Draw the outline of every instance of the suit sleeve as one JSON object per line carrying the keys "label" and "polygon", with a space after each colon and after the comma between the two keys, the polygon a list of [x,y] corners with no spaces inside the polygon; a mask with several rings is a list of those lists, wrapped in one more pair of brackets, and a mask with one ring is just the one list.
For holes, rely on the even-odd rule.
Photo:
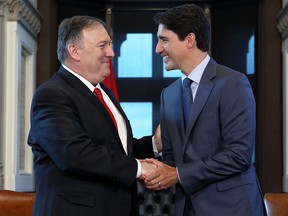
{"label": "suit sleeve", "polygon": [[134,148],[133,156],[138,159],[153,158],[154,158],[154,154],[152,144],[152,136],[146,136],[139,139],[135,139],[134,137],[133,142]]}

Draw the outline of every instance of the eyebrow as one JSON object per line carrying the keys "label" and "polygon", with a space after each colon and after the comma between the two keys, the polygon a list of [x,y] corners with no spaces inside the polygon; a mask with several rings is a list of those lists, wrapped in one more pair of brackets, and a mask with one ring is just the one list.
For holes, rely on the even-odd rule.
{"label": "eyebrow", "polygon": [[103,40],[96,43],[98,44],[102,44],[105,43],[103,44],[112,43],[112,40]]}
{"label": "eyebrow", "polygon": [[162,39],[167,39],[167,37],[159,35],[158,38],[164,40]]}

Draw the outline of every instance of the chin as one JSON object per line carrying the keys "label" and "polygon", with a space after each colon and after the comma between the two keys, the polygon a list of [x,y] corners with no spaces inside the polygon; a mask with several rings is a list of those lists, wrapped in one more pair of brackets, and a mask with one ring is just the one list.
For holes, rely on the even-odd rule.
{"label": "chin", "polygon": [[103,73],[105,77],[108,77],[110,74],[110,68],[109,70]]}
{"label": "chin", "polygon": [[[166,63],[165,65],[165,69],[168,71],[173,70],[175,70],[175,66],[174,68],[173,64]],[[171,62],[170,61],[170,63],[171,63]]]}
{"label": "chin", "polygon": [[167,66],[165,68],[166,71],[170,71],[175,69],[175,68]]}

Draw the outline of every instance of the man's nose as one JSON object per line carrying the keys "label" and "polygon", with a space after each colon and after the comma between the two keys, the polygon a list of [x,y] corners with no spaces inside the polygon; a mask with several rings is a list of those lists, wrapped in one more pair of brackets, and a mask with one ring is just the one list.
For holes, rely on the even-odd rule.
{"label": "man's nose", "polygon": [[112,57],[116,56],[115,55],[114,51],[113,51],[112,47],[109,47],[107,51],[107,56]]}
{"label": "man's nose", "polygon": [[163,46],[158,42],[156,46],[155,51],[158,55],[159,54],[163,51]]}

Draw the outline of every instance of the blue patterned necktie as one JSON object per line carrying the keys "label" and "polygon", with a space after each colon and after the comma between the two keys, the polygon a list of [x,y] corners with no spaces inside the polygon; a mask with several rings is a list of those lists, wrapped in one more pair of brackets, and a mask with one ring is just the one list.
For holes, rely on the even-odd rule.
{"label": "blue patterned necktie", "polygon": [[189,117],[189,115],[191,111],[193,103],[193,97],[191,89],[191,85],[193,81],[188,78],[185,78],[183,82],[182,100],[183,112],[184,113],[185,125],[186,127]]}

